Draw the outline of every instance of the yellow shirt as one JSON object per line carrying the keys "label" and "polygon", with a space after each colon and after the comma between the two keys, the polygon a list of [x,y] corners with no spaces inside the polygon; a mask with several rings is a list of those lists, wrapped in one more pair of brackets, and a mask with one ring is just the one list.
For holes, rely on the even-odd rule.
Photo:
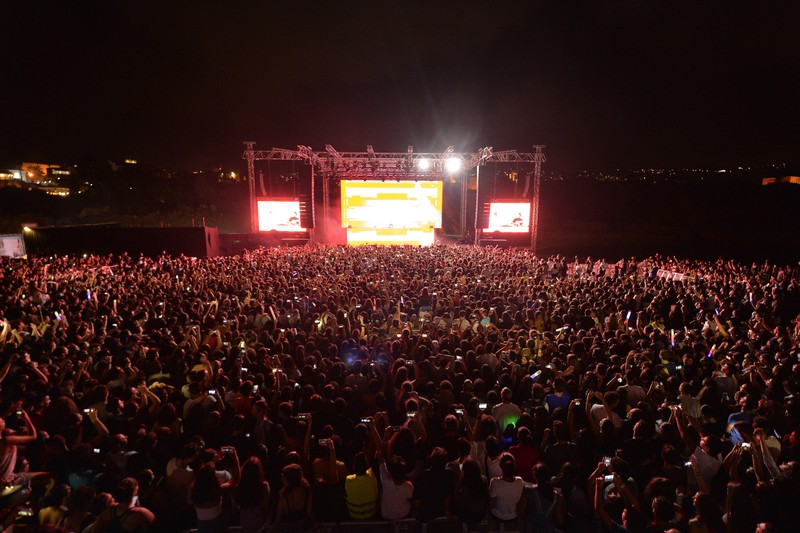
{"label": "yellow shirt", "polygon": [[345,483],[346,501],[349,514],[352,519],[363,520],[373,518],[376,514],[378,503],[378,482],[371,469],[368,469],[365,475],[359,476],[355,474],[347,476]]}

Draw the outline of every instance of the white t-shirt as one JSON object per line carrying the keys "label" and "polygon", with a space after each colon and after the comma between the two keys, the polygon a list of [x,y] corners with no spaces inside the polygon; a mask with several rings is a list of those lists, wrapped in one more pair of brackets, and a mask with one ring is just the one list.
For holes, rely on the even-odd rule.
{"label": "white t-shirt", "polygon": [[628,404],[634,407],[641,401],[645,399],[646,395],[646,391],[641,387],[637,385],[625,385],[618,388],[626,390],[628,400]]}
{"label": "white t-shirt", "polygon": [[411,505],[414,489],[412,483],[407,480],[400,485],[396,484],[389,474],[385,462],[381,462],[380,467],[380,474],[382,491],[381,502],[381,513],[384,519],[391,520],[399,520],[408,517],[411,511]]}
{"label": "white t-shirt", "polygon": [[[592,406],[590,412],[595,421],[599,424],[601,423],[603,419],[607,418],[607,412],[604,406],[598,403]],[[616,412],[612,411],[612,417],[611,419],[616,429],[622,427],[622,421],[620,417]]]}
{"label": "white t-shirt", "polygon": [[202,395],[195,398],[190,399],[185,402],[183,408],[183,417],[184,419],[188,417],[193,407],[198,404],[204,404],[208,408],[209,408],[218,402],[213,396],[207,395]]}
{"label": "white t-shirt", "polygon": [[494,353],[483,353],[476,358],[477,363],[480,365],[486,364],[494,371],[499,363],[499,359],[497,357]]}
{"label": "white t-shirt", "polygon": [[770,434],[765,440],[768,449],[775,460],[777,461],[780,456],[781,450],[781,442],[777,438]]}
{"label": "white t-shirt", "polygon": [[174,458],[169,461],[167,468],[167,473],[166,484],[168,492],[173,501],[177,504],[189,501],[189,488],[194,477],[194,473],[189,466],[178,467]]}
{"label": "white t-shirt", "polygon": [[486,450],[485,447],[485,441],[474,441],[470,443],[470,457],[477,462],[480,468],[483,475],[486,476],[485,459]]}
{"label": "white t-shirt", "polygon": [[515,404],[510,402],[508,403],[504,403],[496,404],[492,409],[492,415],[495,419],[497,423],[500,435],[502,435],[509,423],[515,426],[521,414],[521,409]]}
{"label": "white t-shirt", "polygon": [[511,520],[517,518],[517,505],[522,495],[524,484],[522,478],[517,476],[512,483],[497,477],[491,479],[489,487],[490,497],[496,499],[495,505],[491,510],[492,515],[501,520]]}
{"label": "white t-shirt", "polygon": [[502,477],[502,470],[500,466],[500,460],[503,454],[499,454],[496,458],[492,459],[485,455],[485,460],[487,471],[487,476],[491,479],[497,477]]}

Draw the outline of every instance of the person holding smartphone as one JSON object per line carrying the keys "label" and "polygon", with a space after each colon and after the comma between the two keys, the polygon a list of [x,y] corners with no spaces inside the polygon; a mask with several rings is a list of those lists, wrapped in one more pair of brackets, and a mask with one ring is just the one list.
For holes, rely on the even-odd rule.
{"label": "person holding smartphone", "polygon": [[7,429],[5,420],[0,416],[0,481],[5,486],[26,486],[36,478],[50,477],[47,472],[31,473],[18,473],[14,471],[17,463],[18,445],[23,445],[33,442],[37,439],[37,432],[27,413],[24,409],[18,408],[15,413],[24,423],[25,427],[19,434]]}
{"label": "person holding smartphone", "polygon": [[593,499],[595,513],[607,529],[614,531],[644,531],[647,526],[647,521],[641,511],[640,505],[636,496],[627,486],[618,474],[609,474],[614,487],[609,496],[613,494],[624,501],[624,506],[621,517],[622,524],[613,521],[606,508],[606,498],[605,494],[607,485],[606,476],[599,476],[590,480],[590,484],[594,490]]}
{"label": "person holding smartphone", "polygon": [[223,483],[218,476],[214,462],[207,462],[200,467],[190,487],[189,496],[196,513],[198,533],[215,533],[225,529],[230,522],[230,517],[223,507],[224,495],[240,481],[240,469],[238,456],[234,447],[223,447],[222,454],[231,456],[234,461],[234,466],[231,480]]}
{"label": "person holding smartphone", "polygon": [[380,502],[382,518],[389,520],[400,520],[408,517],[412,511],[414,485],[406,478],[406,464],[401,456],[392,456],[388,461],[383,458],[385,443],[379,447],[378,457],[380,464],[381,493]]}

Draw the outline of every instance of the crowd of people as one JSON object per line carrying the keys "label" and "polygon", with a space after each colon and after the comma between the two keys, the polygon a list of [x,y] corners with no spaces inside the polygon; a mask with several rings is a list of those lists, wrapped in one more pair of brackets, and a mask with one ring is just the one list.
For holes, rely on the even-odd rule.
{"label": "crowd of people", "polygon": [[800,518],[800,430],[800,270],[768,264],[694,261],[659,256],[617,262],[535,257],[527,250],[464,246],[402,247],[303,247],[265,249],[216,258],[100,256],[3,259],[0,265],[0,505],[4,524],[57,532],[178,531],[220,532],[237,523],[246,531],[298,531],[343,521],[410,520],[423,524],[439,519],[530,531],[730,532],[791,531]]}

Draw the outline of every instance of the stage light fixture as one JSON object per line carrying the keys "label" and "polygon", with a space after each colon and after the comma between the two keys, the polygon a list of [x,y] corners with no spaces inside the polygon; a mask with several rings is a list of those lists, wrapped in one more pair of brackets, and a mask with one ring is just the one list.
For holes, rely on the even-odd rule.
{"label": "stage light fixture", "polygon": [[446,170],[450,173],[455,173],[461,170],[462,166],[462,162],[460,158],[455,157],[451,157],[446,160],[445,166]]}
{"label": "stage light fixture", "polygon": [[417,163],[417,165],[418,169],[423,171],[428,170],[431,168],[431,161],[428,159],[419,159]]}

